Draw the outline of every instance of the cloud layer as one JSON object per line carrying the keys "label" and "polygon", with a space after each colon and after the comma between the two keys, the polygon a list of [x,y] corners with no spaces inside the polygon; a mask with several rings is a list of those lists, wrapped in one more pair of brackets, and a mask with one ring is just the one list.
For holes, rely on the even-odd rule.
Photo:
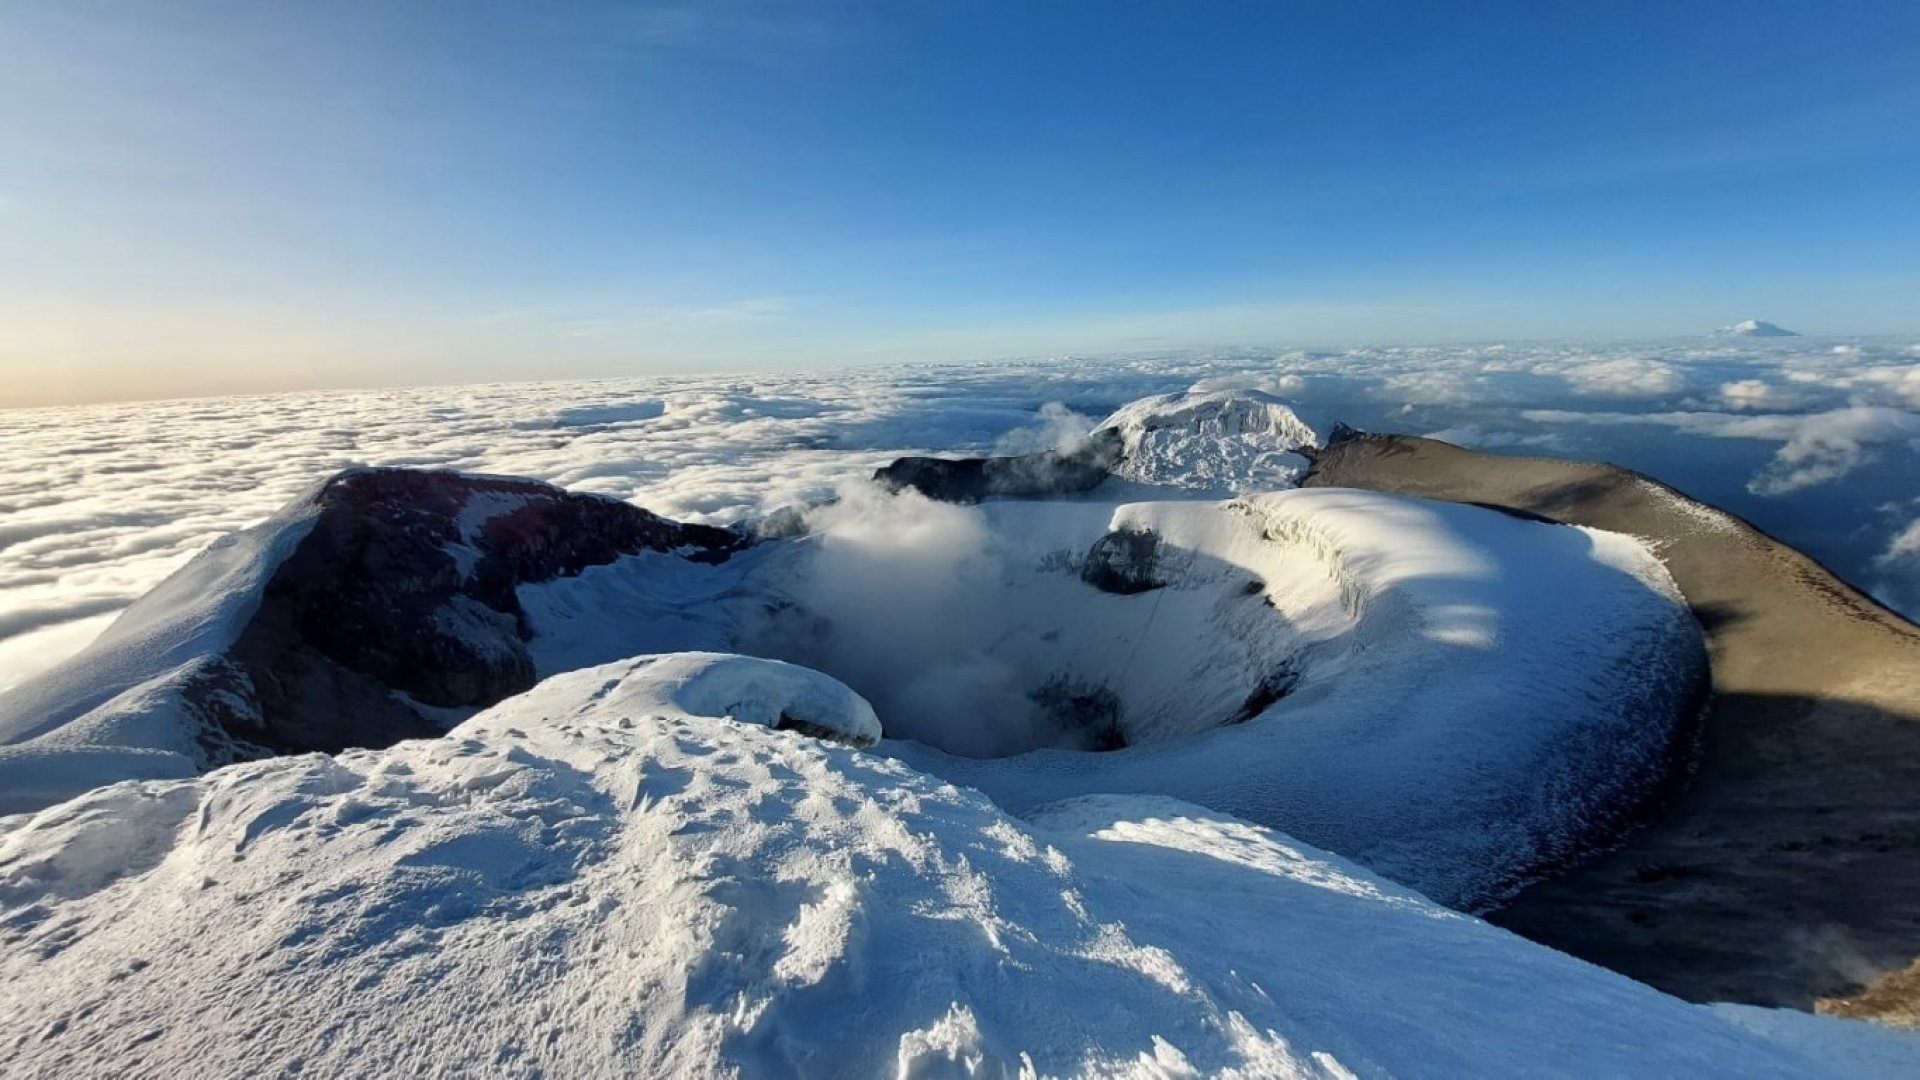
{"label": "cloud layer", "polygon": [[1263,388],[1363,428],[1430,433],[1486,449],[1608,459],[1641,469],[1750,518],[1909,612],[1920,611],[1920,556],[1914,555],[1915,478],[1920,470],[1920,347],[1908,342],[1713,343],[1650,347],[1481,346],[1274,352],[1261,350],[750,376],[659,378],[313,393],[7,412],[0,449],[10,467],[0,479],[0,687],[69,654],[110,617],[220,534],[253,523],[324,476],[350,464],[414,465],[525,475],[633,501],[673,517],[720,523],[831,495],[842,484],[903,453],[1033,449],[1058,442],[1129,399],[1201,385]]}

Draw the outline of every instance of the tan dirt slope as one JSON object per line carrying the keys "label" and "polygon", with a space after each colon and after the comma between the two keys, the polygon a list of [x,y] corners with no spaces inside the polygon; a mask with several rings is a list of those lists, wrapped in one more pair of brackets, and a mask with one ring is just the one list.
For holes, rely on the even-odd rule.
{"label": "tan dirt slope", "polygon": [[1509,508],[1564,522],[1633,534],[1654,542],[1707,633],[1715,698],[1706,718],[1697,771],[1655,820],[1618,849],[1525,891],[1490,919],[1521,934],[1689,999],[1814,1008],[1913,1024],[1920,1019],[1920,665],[1920,627],[1881,607],[1811,559],[1737,519],[1643,476],[1614,466],[1479,453],[1412,436],[1343,436],[1319,454],[1307,485],[1356,487]]}

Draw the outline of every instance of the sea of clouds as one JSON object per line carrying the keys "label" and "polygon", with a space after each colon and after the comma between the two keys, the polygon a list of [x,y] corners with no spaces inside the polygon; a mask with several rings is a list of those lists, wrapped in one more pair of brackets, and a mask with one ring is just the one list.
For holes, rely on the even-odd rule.
{"label": "sea of clouds", "polygon": [[0,479],[0,689],[72,655],[123,609],[221,533],[251,525],[332,472],[352,464],[440,467],[528,476],[633,501],[672,518],[722,523],[832,496],[841,485],[904,453],[1028,452],[1073,436],[1127,400],[1186,388],[1258,388],[1298,401],[1310,414],[1372,430],[1429,434],[1479,449],[1616,461],[1753,520],[1910,616],[1920,614],[1920,342],[1792,339],[1591,346],[1528,344],[1309,351],[1241,351],[792,373],[503,384],[187,400],[0,412],[0,451],[9,467]]}

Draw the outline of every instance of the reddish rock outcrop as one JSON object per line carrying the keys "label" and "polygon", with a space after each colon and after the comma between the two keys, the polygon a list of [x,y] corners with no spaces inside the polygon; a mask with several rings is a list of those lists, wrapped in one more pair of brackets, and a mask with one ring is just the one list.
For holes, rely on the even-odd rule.
{"label": "reddish rock outcrop", "polygon": [[627,503],[521,479],[402,469],[360,469],[341,474],[314,495],[319,511],[309,532],[267,582],[258,610],[223,656],[211,657],[182,687],[183,702],[205,729],[199,739],[211,763],[260,755],[377,746],[440,732],[447,718],[433,710],[482,708],[531,687],[537,679],[517,587],[564,576],[644,551],[673,552],[695,562],[722,562],[749,541],[729,530],[674,522]]}

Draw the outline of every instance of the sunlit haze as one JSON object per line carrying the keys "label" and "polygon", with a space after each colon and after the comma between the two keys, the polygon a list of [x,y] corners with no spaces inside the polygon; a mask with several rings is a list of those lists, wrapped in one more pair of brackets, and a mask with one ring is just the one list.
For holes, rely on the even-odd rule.
{"label": "sunlit haze", "polygon": [[1908,3],[1606,5],[1163,4],[267,4],[12,4],[0,31],[0,406],[312,388],[696,372],[1183,348],[1682,336],[1756,316],[1820,336],[1904,334],[1919,330],[1920,8]]}

